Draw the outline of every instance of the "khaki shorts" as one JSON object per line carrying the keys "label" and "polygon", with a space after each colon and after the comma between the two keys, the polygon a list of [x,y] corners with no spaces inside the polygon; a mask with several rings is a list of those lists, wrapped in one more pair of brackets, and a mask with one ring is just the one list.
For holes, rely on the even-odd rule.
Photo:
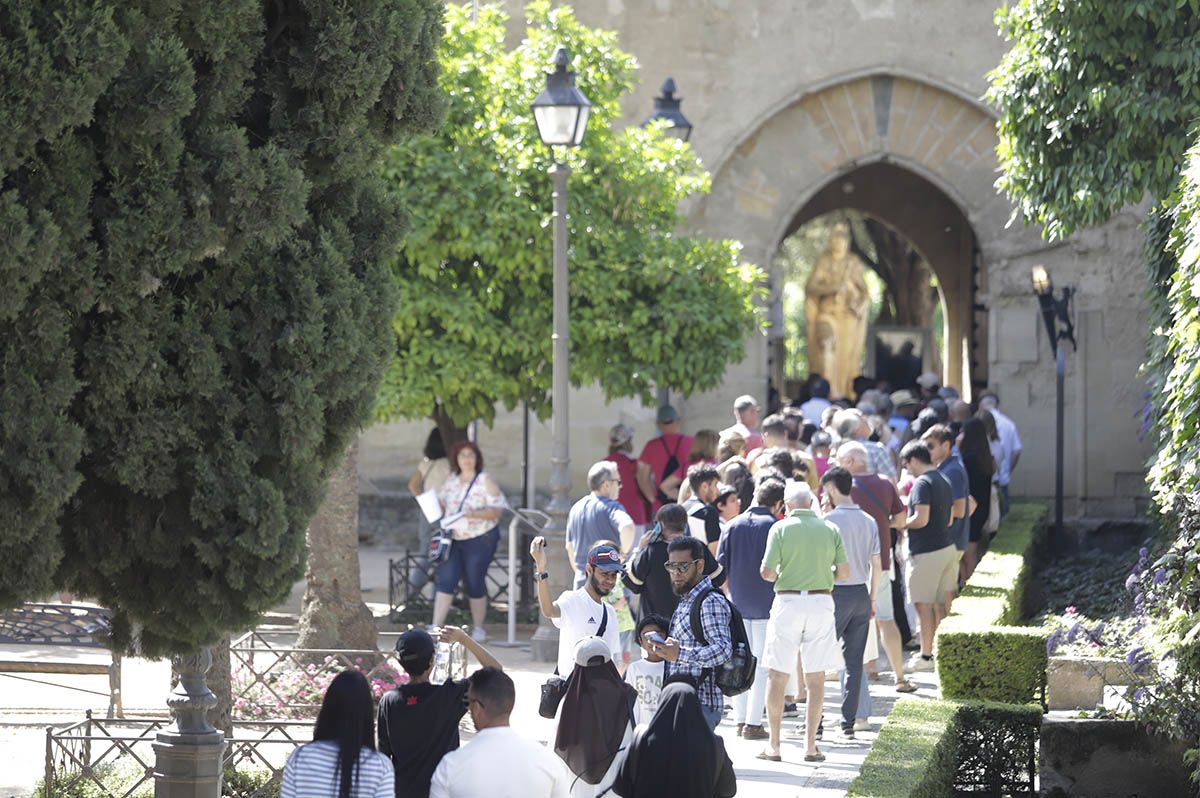
{"label": "khaki shorts", "polygon": [[914,603],[923,603],[927,604],[942,603],[946,592],[954,593],[957,588],[959,553],[952,544],[932,552],[911,555],[912,565],[907,571],[907,588],[909,600]]}

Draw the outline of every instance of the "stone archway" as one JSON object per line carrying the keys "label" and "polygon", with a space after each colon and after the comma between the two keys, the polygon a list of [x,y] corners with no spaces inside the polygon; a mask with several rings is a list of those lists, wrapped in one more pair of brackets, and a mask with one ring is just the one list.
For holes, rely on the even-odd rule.
{"label": "stone archway", "polygon": [[[908,237],[926,256],[938,277],[945,303],[945,380],[968,391],[986,380],[986,346],[981,331],[986,329],[975,299],[976,291],[985,290],[988,242],[1002,238],[1005,203],[995,190],[995,120],[988,107],[947,88],[911,76],[877,73],[842,78],[812,89],[781,105],[731,148],[714,171],[713,191],[690,215],[695,225],[709,234],[737,238],[745,245],[747,258],[768,265],[782,240],[807,219],[837,208],[854,207],[880,219]],[[779,275],[773,275],[769,317],[776,329],[782,329]],[[766,350],[750,354],[766,363]]]}

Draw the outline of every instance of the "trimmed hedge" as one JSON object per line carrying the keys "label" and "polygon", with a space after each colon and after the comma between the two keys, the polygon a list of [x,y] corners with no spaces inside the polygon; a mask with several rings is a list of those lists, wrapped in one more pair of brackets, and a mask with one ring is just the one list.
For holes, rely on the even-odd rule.
{"label": "trimmed hedge", "polygon": [[849,787],[848,795],[875,798],[953,798],[957,755],[957,738],[953,733],[958,706],[952,702],[915,700],[900,700],[888,716],[858,775]]}
{"label": "trimmed hedge", "polygon": [[894,707],[847,794],[861,798],[952,798],[962,790],[987,794],[1028,794],[1033,788],[1035,744],[1039,734],[1042,712],[1039,706],[974,702],[928,701],[907,698]]}
{"label": "trimmed hedge", "polygon": [[991,547],[953,605],[952,614],[939,626],[936,643],[936,662],[943,698],[977,700],[1017,704],[1044,700],[1047,659],[1047,634],[1042,628],[1014,626],[1030,615],[1032,600],[1030,585],[1038,554],[1044,542],[1047,508],[1039,503],[1014,503]]}

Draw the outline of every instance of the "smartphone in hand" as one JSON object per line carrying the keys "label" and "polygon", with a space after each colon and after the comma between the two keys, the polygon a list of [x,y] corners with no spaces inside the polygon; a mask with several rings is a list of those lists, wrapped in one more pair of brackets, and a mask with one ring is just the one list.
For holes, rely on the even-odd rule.
{"label": "smartphone in hand", "polygon": [[665,645],[666,641],[659,632],[650,632],[645,635],[647,639],[656,644],[661,645]]}

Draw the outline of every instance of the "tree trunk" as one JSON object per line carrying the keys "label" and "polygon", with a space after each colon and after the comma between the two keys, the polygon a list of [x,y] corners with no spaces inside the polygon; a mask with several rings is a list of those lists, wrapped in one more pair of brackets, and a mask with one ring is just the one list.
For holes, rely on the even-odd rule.
{"label": "tree trunk", "polygon": [[217,698],[217,705],[207,713],[209,722],[227,737],[232,737],[233,731],[232,708],[232,677],[230,648],[231,638],[225,635],[213,648],[213,663],[208,673],[207,679],[209,687]]}
{"label": "tree trunk", "polygon": [[326,499],[307,531],[308,558],[306,575],[307,583],[299,626],[298,648],[333,649],[377,649],[377,630],[372,614],[362,601],[358,547],[357,441],[348,451],[345,461],[331,474]]}
{"label": "tree trunk", "polygon": [[445,411],[441,403],[437,404],[431,417],[441,434],[444,447],[448,453],[454,444],[467,439],[467,427],[459,427]]}

